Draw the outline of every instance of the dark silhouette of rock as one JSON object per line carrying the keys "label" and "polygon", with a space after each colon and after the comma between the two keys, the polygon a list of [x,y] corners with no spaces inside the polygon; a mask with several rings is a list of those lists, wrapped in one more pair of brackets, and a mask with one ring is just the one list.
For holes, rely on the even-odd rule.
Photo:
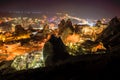
{"label": "dark silhouette of rock", "polygon": [[[97,42],[102,41],[104,45],[108,50],[112,52],[113,51],[118,51],[120,48],[119,43],[120,45],[120,21],[117,17],[113,17],[115,18],[111,19],[111,21],[110,21],[108,26],[101,34],[96,41],[99,41]],[[117,46],[118,46],[118,47],[117,48]]]}
{"label": "dark silhouette of rock", "polygon": [[68,19],[65,23],[63,27],[62,26],[59,32],[59,34],[60,34],[63,41],[65,40],[67,36],[72,34],[76,31],[75,30],[70,19]]}
{"label": "dark silhouette of rock", "polygon": [[1,62],[0,63],[0,74],[3,75],[7,73],[11,73],[15,71],[17,71],[11,67],[11,65],[12,61],[3,61]]}
{"label": "dark silhouette of rock", "polygon": [[[74,28],[70,19],[69,19],[65,22],[64,18],[63,21],[62,19],[59,25],[58,23],[59,31],[59,35],[60,35],[65,32],[74,32]],[[68,30],[70,31],[65,31]]]}
{"label": "dark silhouette of rock", "polygon": [[109,23],[111,25],[116,25],[120,23],[120,21],[118,17],[116,15],[114,18],[113,17]]}
{"label": "dark silhouette of rock", "polygon": [[67,28],[71,28],[69,29],[74,32],[74,29],[72,23],[70,19],[68,19],[65,24],[66,29]]}
{"label": "dark silhouette of rock", "polygon": [[2,22],[1,24],[0,22],[0,26],[3,30],[7,31],[10,31],[11,30],[11,26],[12,22]]}
{"label": "dark silhouette of rock", "polygon": [[45,65],[48,66],[52,66],[56,64],[60,64],[58,63],[62,62],[68,58],[69,54],[68,54],[64,44],[63,43],[60,37],[58,38],[53,35],[51,35],[51,38],[45,43],[43,51],[44,61],[45,59]]}
{"label": "dark silhouette of rock", "polygon": [[58,23],[59,31],[59,35],[61,35],[61,32],[62,34],[64,27],[65,29],[65,20],[63,18],[60,23],[59,25]]}
{"label": "dark silhouette of rock", "polygon": [[88,79],[93,80],[105,80],[110,78],[110,79],[114,80],[116,77],[118,80],[120,79],[119,75],[120,71],[119,67],[120,68],[119,62],[120,60],[120,55],[116,56],[118,54],[114,53],[116,54],[95,54],[97,55],[93,54],[85,55],[78,56],[61,65],[57,66],[53,66],[42,68],[33,69],[20,71],[19,72],[15,72],[10,74],[1,75],[0,78],[2,80],[40,80],[38,79],[46,80],[50,79],[51,80],[78,80],[85,79],[90,80]]}
{"label": "dark silhouette of rock", "polygon": [[19,35],[22,34],[26,34],[28,32],[20,25],[16,25],[15,28],[15,34]]}
{"label": "dark silhouette of rock", "polygon": [[96,24],[97,27],[100,27],[102,23],[99,19]]}

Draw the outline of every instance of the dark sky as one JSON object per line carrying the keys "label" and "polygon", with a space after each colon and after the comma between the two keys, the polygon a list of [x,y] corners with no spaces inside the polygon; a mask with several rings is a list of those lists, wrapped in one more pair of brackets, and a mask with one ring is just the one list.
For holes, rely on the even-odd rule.
{"label": "dark sky", "polygon": [[93,19],[98,18],[96,19],[104,17],[107,18],[111,18],[115,16],[116,16],[120,17],[120,0],[0,0],[0,11],[35,11],[48,12],[52,13],[59,12],[66,12],[74,16],[77,16],[83,18],[95,18]]}

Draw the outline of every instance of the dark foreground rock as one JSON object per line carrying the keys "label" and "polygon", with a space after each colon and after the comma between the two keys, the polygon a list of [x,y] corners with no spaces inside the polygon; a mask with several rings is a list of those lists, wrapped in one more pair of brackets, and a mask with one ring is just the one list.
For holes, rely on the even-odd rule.
{"label": "dark foreground rock", "polygon": [[115,80],[113,79],[119,78],[120,66],[120,55],[119,55],[120,53],[115,53],[113,54],[105,54],[99,55],[101,54],[93,55],[85,55],[74,57],[72,57],[68,60],[62,64],[58,66],[49,67],[33,69],[29,70],[25,70],[9,74],[1,75],[0,79],[3,80],[41,80],[39,79],[45,80],[49,80],[47,79],[52,80],[78,80],[83,79],[83,80],[87,79],[98,80],[110,79],[108,78]]}
{"label": "dark foreground rock", "polygon": [[69,53],[67,51],[65,46],[60,37],[58,38],[53,35],[51,35],[51,37],[45,44],[43,50],[43,55],[45,63],[45,66],[52,66],[56,64],[58,64],[62,62],[68,58],[69,57]]}
{"label": "dark foreground rock", "polygon": [[114,52],[114,53],[119,51],[120,49],[120,44],[119,46],[120,42],[120,22],[119,18],[115,17],[112,19],[110,20],[112,21],[110,21],[108,26],[101,34],[96,41],[99,41],[97,42],[101,41],[110,53],[113,52]]}

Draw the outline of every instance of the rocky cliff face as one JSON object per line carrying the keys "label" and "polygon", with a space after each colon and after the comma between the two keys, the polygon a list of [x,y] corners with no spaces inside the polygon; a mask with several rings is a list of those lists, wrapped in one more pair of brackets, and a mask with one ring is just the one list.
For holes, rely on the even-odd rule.
{"label": "rocky cliff face", "polygon": [[43,55],[45,60],[45,65],[48,66],[52,66],[56,64],[60,64],[58,63],[61,62],[68,58],[69,54],[67,53],[66,48],[64,44],[61,39],[62,38],[58,38],[53,35],[51,35],[51,38],[45,43],[43,51]]}
{"label": "rocky cliff face", "polygon": [[117,17],[113,17],[115,18],[111,19],[111,21],[110,21],[108,26],[101,34],[96,41],[99,41],[97,42],[101,41],[102,41],[102,42],[107,49],[111,52],[114,52],[119,50],[120,48],[120,44],[119,46],[120,42],[120,21]]}

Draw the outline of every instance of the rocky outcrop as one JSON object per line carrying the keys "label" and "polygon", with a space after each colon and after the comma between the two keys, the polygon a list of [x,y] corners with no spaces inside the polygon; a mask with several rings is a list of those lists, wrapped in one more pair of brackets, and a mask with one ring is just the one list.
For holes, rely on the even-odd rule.
{"label": "rocky outcrop", "polygon": [[58,38],[53,35],[51,35],[51,37],[45,44],[43,50],[43,54],[45,62],[45,66],[52,66],[56,64],[60,64],[58,63],[62,62],[67,59],[69,55],[66,50],[65,46],[62,41],[60,37]]}
{"label": "rocky outcrop", "polygon": [[115,18],[111,19],[111,21],[110,21],[108,26],[101,34],[96,41],[98,41],[96,42],[102,41],[102,42],[107,49],[108,51],[113,52],[117,52],[115,51],[119,52],[120,47],[119,43],[120,45],[120,21],[117,17],[113,17]]}

